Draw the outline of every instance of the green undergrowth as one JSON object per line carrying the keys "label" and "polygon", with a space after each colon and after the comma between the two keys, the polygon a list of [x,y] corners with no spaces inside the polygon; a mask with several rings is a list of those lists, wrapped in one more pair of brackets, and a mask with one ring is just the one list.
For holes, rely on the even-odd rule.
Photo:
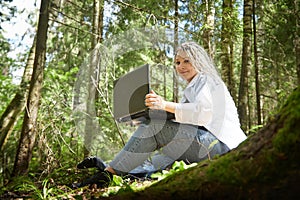
{"label": "green undergrowth", "polygon": [[47,176],[46,173],[34,173],[30,172],[27,176],[19,176],[11,178],[10,182],[6,184],[0,188],[0,199],[13,199],[17,198],[32,199],[38,200],[39,199],[55,199],[60,198],[67,197],[70,190],[70,184],[75,178],[79,178],[81,175],[76,173],[75,169],[66,167],[62,168],[58,168],[49,174]]}
{"label": "green undergrowth", "polygon": [[113,195],[117,195],[142,191],[154,184],[168,177],[172,176],[197,165],[196,163],[189,164],[189,165],[184,163],[183,161],[176,161],[172,166],[170,169],[155,173],[151,175],[151,178],[145,180],[141,180],[137,179],[138,180],[130,181],[126,180],[126,178],[118,176],[114,176],[114,178],[110,188],[99,196],[106,197]]}
{"label": "green undergrowth", "polygon": [[10,183],[0,189],[0,198],[17,198],[36,199],[34,200],[43,199],[89,199],[102,198],[124,193],[131,193],[141,191],[150,186],[154,183],[181,171],[185,170],[196,165],[196,164],[188,165],[181,161],[182,162],[175,162],[171,169],[153,174],[151,178],[145,179],[137,179],[133,180],[127,177],[114,176],[109,188],[102,188],[86,187],[73,190],[70,187],[71,183],[85,179],[91,176],[95,173],[96,169],[91,169],[77,170],[73,168],[59,168],[53,171],[52,173],[45,177],[40,174],[35,174],[29,173],[29,176],[21,176],[13,178]]}

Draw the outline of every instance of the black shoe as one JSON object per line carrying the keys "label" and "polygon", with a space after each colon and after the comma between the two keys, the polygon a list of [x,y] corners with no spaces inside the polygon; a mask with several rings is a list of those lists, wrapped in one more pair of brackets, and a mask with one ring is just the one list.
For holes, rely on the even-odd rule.
{"label": "black shoe", "polygon": [[107,167],[106,166],[103,161],[99,158],[95,156],[91,156],[93,157],[88,157],[86,158],[76,166],[78,167],[76,168],[80,169],[93,168],[95,167],[101,171],[105,171],[103,170]]}
{"label": "black shoe", "polygon": [[96,184],[98,188],[100,188],[107,187],[112,180],[113,178],[113,174],[107,171],[101,171],[103,172],[98,172],[93,176],[92,177],[87,179],[80,183],[74,183],[72,184],[72,188],[74,189],[82,187],[89,185],[91,185]]}

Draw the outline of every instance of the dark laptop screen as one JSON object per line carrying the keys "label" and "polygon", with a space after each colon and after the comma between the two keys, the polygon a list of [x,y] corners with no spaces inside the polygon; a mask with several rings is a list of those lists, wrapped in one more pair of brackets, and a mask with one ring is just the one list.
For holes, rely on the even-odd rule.
{"label": "dark laptop screen", "polygon": [[147,108],[144,102],[145,95],[149,93],[150,89],[150,84],[149,66],[150,65],[146,64],[126,74],[118,79],[114,82],[113,99],[113,104],[114,118],[118,121],[125,121],[122,119],[126,118],[130,120],[132,116],[136,115],[140,112],[144,112]]}

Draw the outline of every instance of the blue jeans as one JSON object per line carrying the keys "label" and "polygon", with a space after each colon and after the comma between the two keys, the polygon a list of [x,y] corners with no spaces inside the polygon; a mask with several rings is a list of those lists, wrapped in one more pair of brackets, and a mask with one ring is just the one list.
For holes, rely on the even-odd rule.
{"label": "blue jeans", "polygon": [[155,120],[147,120],[137,129],[121,151],[117,155],[109,165],[115,170],[117,174],[122,175],[129,173],[133,174],[136,173],[142,173],[144,172],[149,173],[164,169],[172,164],[176,161],[182,160],[188,163],[198,162],[205,159],[209,159],[216,155],[220,155],[229,151],[229,148],[212,134],[204,128],[188,124],[183,124],[171,121]]}

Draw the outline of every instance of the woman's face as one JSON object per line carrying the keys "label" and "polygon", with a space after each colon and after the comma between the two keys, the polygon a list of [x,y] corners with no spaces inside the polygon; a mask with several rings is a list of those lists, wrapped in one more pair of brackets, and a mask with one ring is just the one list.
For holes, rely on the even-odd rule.
{"label": "woman's face", "polygon": [[196,76],[197,72],[193,66],[192,65],[189,59],[185,53],[183,52],[179,53],[178,52],[175,58],[175,65],[177,73],[184,79],[188,82],[189,82]]}

